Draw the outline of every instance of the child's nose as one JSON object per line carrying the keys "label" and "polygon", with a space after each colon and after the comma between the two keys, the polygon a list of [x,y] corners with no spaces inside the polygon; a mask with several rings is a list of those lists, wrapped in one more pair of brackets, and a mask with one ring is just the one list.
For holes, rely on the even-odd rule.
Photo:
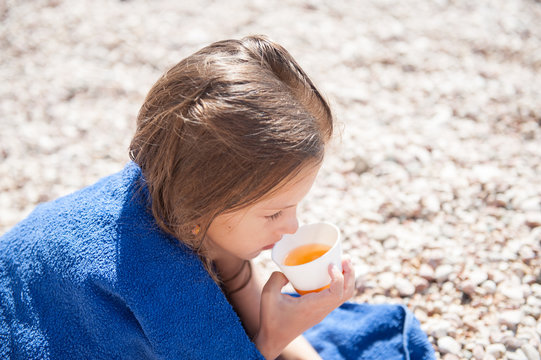
{"label": "child's nose", "polygon": [[283,232],[286,234],[294,234],[297,230],[299,226],[298,221],[296,216],[291,216],[293,217],[288,218],[285,223],[284,225]]}

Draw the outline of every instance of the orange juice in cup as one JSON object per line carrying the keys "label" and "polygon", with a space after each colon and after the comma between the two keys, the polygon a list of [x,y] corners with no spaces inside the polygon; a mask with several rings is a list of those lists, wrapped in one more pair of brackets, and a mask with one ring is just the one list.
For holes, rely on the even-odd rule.
{"label": "orange juice in cup", "polygon": [[325,244],[305,244],[307,245],[302,245],[290,251],[284,260],[284,265],[291,266],[301,265],[312,261],[320,257],[328,251],[332,246]]}

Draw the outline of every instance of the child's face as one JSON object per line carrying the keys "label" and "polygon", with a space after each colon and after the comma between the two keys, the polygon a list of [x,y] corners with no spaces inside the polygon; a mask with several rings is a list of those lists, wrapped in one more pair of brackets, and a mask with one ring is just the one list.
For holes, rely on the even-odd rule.
{"label": "child's face", "polygon": [[218,216],[211,224],[207,233],[207,238],[209,245],[210,258],[218,258],[224,255],[236,257],[247,260],[256,257],[261,251],[271,249],[275,243],[279,241],[284,234],[295,233],[298,227],[296,212],[298,203],[304,198],[311,188],[315,180],[320,167],[320,165],[307,167],[300,171],[298,175],[292,179],[272,195],[244,209]]}

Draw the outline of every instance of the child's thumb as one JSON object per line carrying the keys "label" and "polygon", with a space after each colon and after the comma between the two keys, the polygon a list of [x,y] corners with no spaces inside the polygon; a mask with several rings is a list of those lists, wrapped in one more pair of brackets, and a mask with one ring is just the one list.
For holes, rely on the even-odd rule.
{"label": "child's thumb", "polygon": [[263,292],[267,291],[272,293],[281,292],[281,289],[289,282],[285,275],[280,272],[276,271],[272,273],[264,287]]}

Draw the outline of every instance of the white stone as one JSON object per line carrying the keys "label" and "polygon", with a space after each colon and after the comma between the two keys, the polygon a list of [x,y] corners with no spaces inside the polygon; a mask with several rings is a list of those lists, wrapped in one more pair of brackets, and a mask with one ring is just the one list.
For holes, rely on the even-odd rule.
{"label": "white stone", "polygon": [[536,228],[541,226],[541,212],[537,211],[531,211],[526,214],[525,219],[525,224],[531,228]]}
{"label": "white stone", "polygon": [[480,270],[476,270],[469,274],[468,278],[471,280],[475,287],[476,286],[477,286],[484,282],[488,279],[488,274],[484,271]]}
{"label": "white stone", "polygon": [[428,280],[425,279],[420,277],[415,277],[413,281],[413,284],[415,288],[415,292],[419,292],[420,293],[425,291],[430,285],[428,281]]}
{"label": "white stone", "polygon": [[389,290],[395,286],[395,275],[391,272],[384,272],[378,276],[378,280],[379,286],[385,290]]}
{"label": "white stone", "polygon": [[448,264],[444,264],[439,266],[435,269],[435,279],[439,282],[443,282],[449,279],[450,275],[452,274],[454,270],[453,266],[452,266]]}
{"label": "white stone", "polygon": [[[521,325],[522,324],[525,326],[534,328],[537,324],[537,322],[535,318],[533,316],[527,315],[526,317],[525,315],[521,321]],[[541,327],[541,323],[539,323],[540,325]]]}
{"label": "white stone", "polygon": [[491,344],[486,347],[486,353],[490,354],[491,355],[498,359],[502,357],[506,352],[506,350],[505,345],[498,343],[496,344]]}
{"label": "white stone", "polygon": [[503,295],[512,300],[524,300],[524,297],[523,293],[522,288],[520,285],[508,284],[502,284],[502,285],[498,287],[498,291]]}
{"label": "white stone", "polygon": [[401,296],[405,297],[413,295],[415,292],[415,287],[409,280],[402,278],[397,278],[395,286]]}
{"label": "white stone", "polygon": [[433,213],[437,213],[440,209],[440,203],[439,198],[432,194],[426,196],[422,198],[422,203],[425,208],[430,212]]}
{"label": "white stone", "polygon": [[467,294],[472,295],[474,292],[475,294],[475,288],[476,288],[472,281],[468,280],[464,280],[460,285],[460,290]]}
{"label": "white stone", "polygon": [[439,351],[444,354],[446,353],[450,353],[455,355],[459,355],[460,353],[461,347],[459,343],[453,338],[449,336],[445,336],[443,337],[438,339],[437,343]]}
{"label": "white stone", "polygon": [[444,320],[439,320],[432,324],[428,330],[428,334],[432,336],[437,339],[447,336],[452,324],[448,321]]}
{"label": "white stone", "polygon": [[525,343],[521,348],[525,355],[528,360],[541,360],[541,357],[539,353],[531,344],[527,343]]}
{"label": "white stone", "polygon": [[539,298],[541,298],[541,284],[536,284],[538,283],[530,285],[530,288],[535,295]]}
{"label": "white stone", "polygon": [[536,255],[532,248],[529,246],[523,246],[519,251],[520,258],[524,261],[528,261],[532,260],[536,258]]}
{"label": "white stone", "polygon": [[487,294],[493,294],[496,292],[497,288],[497,286],[495,282],[491,280],[488,280],[484,282],[481,287],[485,290]]}
{"label": "white stone", "polygon": [[517,349],[516,351],[512,352],[507,352],[506,354],[508,359],[511,360],[528,360],[527,356],[524,353],[521,349]]}
{"label": "white stone", "polygon": [[433,268],[430,265],[426,264],[421,264],[418,274],[423,278],[429,281],[431,281],[435,279],[434,275],[435,276]]}
{"label": "white stone", "polygon": [[520,204],[520,209],[525,212],[537,212],[541,211],[541,197],[535,197],[527,199]]}
{"label": "white stone", "polygon": [[476,344],[472,352],[473,356],[475,360],[483,360],[485,354],[483,346],[479,344]]}
{"label": "white stone", "polygon": [[504,325],[511,329],[514,329],[521,321],[523,317],[523,312],[520,310],[510,310],[502,312],[499,316],[499,322]]}

